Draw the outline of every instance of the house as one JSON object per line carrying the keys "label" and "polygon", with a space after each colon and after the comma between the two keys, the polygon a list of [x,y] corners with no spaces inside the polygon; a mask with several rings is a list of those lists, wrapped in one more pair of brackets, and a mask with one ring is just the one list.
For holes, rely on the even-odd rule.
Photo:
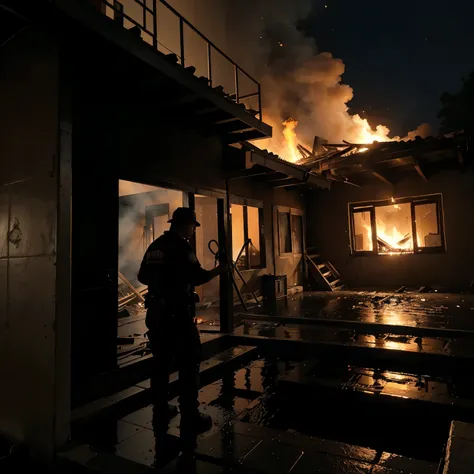
{"label": "house", "polygon": [[[297,166],[255,146],[256,141],[273,133],[262,112],[261,85],[187,18],[211,27],[194,2],[156,2],[88,0],[0,0],[0,102],[2,106],[0,209],[0,347],[2,394],[0,433],[15,442],[27,444],[36,454],[50,460],[69,438],[73,410],[125,384],[141,369],[131,363],[121,364],[117,341],[135,338],[121,331],[118,310],[147,291],[134,280],[138,264],[148,244],[164,230],[175,207],[188,206],[196,210],[202,225],[193,244],[205,267],[213,266],[215,249],[226,247],[245,281],[225,275],[198,290],[203,304],[197,311],[227,334],[233,331],[235,302],[246,304],[262,296],[264,275],[282,276],[289,288],[306,285],[308,265],[313,271],[315,285],[335,291],[341,280],[350,287],[452,285],[467,288],[472,278],[472,178],[462,137],[408,143],[359,146],[321,143]],[[306,249],[308,243],[333,270],[326,272]],[[225,22],[216,34],[225,42]]]}
{"label": "house", "polygon": [[[49,458],[68,440],[72,408],[98,395],[91,387],[107,391],[104,374],[119,373],[117,355],[119,282],[132,280],[145,246],[160,234],[176,206],[194,207],[203,225],[196,237],[196,251],[206,267],[214,264],[208,244],[211,240],[230,248],[250,292],[258,292],[263,274],[284,274],[290,286],[304,283],[304,198],[298,185],[327,186],[327,181],[243,142],[270,136],[272,131],[262,118],[260,85],[176,10],[164,2],[156,2],[156,11],[137,2],[72,1],[1,1],[0,8],[2,43],[0,54],[2,77],[0,85],[3,120],[0,202],[1,340],[3,401],[0,411],[0,433]],[[221,331],[232,331],[234,291],[228,274],[201,290],[202,300],[218,302]],[[160,26],[169,17],[178,25],[178,42],[170,43]],[[203,57],[195,57],[195,41],[185,42],[190,31],[204,44]],[[230,66],[231,81],[221,74],[225,65]],[[143,14],[136,20],[137,4]]]}
{"label": "house", "polygon": [[330,192],[315,192],[308,202],[308,245],[313,246],[336,267],[349,288],[394,289],[404,286],[413,288],[430,287],[442,291],[468,291],[474,278],[474,273],[471,263],[474,256],[471,237],[474,227],[474,215],[471,209],[474,193],[472,170],[468,139],[462,132],[446,136],[412,140],[405,142],[390,142],[356,146],[344,144],[338,147],[322,145],[314,157],[307,157],[304,161],[307,166],[332,180],[333,185]]}

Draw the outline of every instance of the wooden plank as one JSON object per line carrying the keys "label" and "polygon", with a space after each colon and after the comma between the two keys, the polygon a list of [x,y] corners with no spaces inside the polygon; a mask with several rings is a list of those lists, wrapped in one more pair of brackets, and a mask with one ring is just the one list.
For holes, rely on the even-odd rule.
{"label": "wooden plank", "polygon": [[141,302],[145,302],[145,299],[140,292],[139,293],[136,289],[124,275],[120,272],[118,272],[118,275],[120,279],[124,282],[137,297]]}
{"label": "wooden plank", "polygon": [[333,288],[324,275],[317,264],[315,263],[311,257],[312,256],[307,255],[307,260],[311,263],[313,267],[320,276],[324,282],[329,291],[333,291]]}
{"label": "wooden plank", "polygon": [[372,170],[372,175],[386,184],[393,186],[393,183],[387,178],[379,172]]}

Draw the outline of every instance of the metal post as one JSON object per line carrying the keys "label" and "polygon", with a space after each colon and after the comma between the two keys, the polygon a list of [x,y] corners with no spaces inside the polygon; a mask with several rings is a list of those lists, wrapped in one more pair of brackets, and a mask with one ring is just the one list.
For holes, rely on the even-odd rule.
{"label": "metal post", "polygon": [[207,46],[208,66],[208,76],[209,86],[212,87],[212,65],[211,58],[212,48],[210,43],[208,41]]}
{"label": "metal post", "polygon": [[180,17],[180,48],[181,60],[181,64],[184,68],[185,66],[185,60],[184,41],[184,22],[182,17]]}
{"label": "metal post", "polygon": [[[230,272],[231,270],[220,275],[220,328],[221,332],[228,333],[233,331],[233,283]],[[226,199],[218,199],[218,217],[219,247],[226,249],[230,261],[232,257],[230,229],[230,217],[229,192]],[[228,190],[228,180],[225,187]]]}
{"label": "metal post", "polygon": [[262,122],[263,119],[262,114],[262,109],[261,92],[261,86],[259,82],[258,84],[258,102],[259,118]]}
{"label": "metal post", "polygon": [[153,0],[153,45],[155,49],[158,49],[158,36],[157,38],[158,30],[158,23],[157,4],[157,0]]}
{"label": "metal post", "polygon": [[240,102],[239,91],[239,83],[238,72],[238,68],[235,64],[234,66],[235,84],[235,91],[236,99],[236,103],[238,103]]}

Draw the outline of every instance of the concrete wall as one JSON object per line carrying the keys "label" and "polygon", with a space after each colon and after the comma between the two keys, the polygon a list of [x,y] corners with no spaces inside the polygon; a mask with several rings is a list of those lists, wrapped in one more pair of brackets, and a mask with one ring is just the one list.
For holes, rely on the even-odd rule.
{"label": "concrete wall", "polygon": [[[67,132],[59,134],[58,52],[54,40],[47,34],[30,26],[0,49],[0,94],[1,114],[0,137],[1,160],[0,189],[0,379],[1,383],[0,432],[16,442],[28,444],[36,454],[51,457],[54,447],[64,442],[67,436],[67,424],[69,413],[69,349],[68,274],[60,283],[58,271],[68,267],[69,255],[61,250],[57,233],[63,218],[68,219],[68,211],[60,217],[58,213],[59,199],[58,180],[67,179],[69,170],[60,168],[68,147]],[[69,240],[65,246],[69,252]],[[61,286],[62,295],[57,292]]]}
{"label": "concrete wall", "polygon": [[[466,289],[474,277],[474,247],[471,242],[474,231],[474,182],[472,173],[451,170],[441,172],[424,182],[415,172],[392,188],[384,184],[367,186],[360,188],[344,185],[335,185],[331,191],[315,193],[308,203],[308,245],[316,247],[321,255],[333,263],[350,287],[381,287],[394,288],[403,285],[414,287],[425,285],[437,285],[449,288]],[[405,255],[389,256],[349,256],[349,236],[348,203],[352,202],[422,195],[442,192],[444,206],[447,252],[442,254]]]}

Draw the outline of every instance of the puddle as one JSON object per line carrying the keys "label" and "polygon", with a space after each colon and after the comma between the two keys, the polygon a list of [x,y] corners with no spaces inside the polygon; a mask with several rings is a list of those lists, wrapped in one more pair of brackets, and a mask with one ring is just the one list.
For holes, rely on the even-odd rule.
{"label": "puddle", "polygon": [[[344,291],[331,293],[323,292],[309,292],[299,294],[289,297],[287,301],[281,299],[275,307],[271,308],[265,307],[257,308],[251,312],[289,317],[332,319],[385,324],[457,329],[474,330],[474,320],[472,316],[472,308],[474,304],[474,295],[427,293],[405,293],[393,295],[389,293]],[[381,303],[385,297],[389,298]]]}

